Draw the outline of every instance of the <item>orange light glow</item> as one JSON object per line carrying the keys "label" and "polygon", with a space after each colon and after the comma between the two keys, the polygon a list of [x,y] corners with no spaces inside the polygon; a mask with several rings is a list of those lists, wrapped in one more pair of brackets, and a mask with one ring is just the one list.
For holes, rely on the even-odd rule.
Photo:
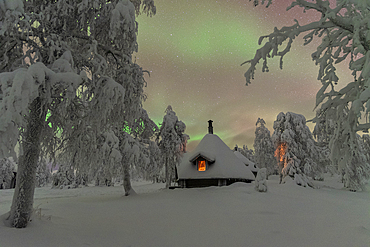
{"label": "orange light glow", "polygon": [[283,143],[280,143],[275,151],[274,157],[275,156],[278,160],[279,162],[283,162],[287,147],[287,144],[282,142]]}
{"label": "orange light glow", "polygon": [[206,165],[205,160],[199,160],[198,163],[198,171],[205,171],[206,169]]}

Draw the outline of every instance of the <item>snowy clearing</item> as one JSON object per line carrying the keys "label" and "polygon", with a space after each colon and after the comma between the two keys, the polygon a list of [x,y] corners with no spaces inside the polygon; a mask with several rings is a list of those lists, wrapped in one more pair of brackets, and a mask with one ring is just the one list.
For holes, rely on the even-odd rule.
{"label": "snowy clearing", "polygon": [[[268,182],[268,193],[261,193],[254,191],[254,184],[237,183],[227,187],[215,187],[187,189],[164,190],[164,184],[152,184],[144,182],[133,182],[133,187],[139,195],[124,197],[123,187],[89,187],[63,190],[46,187],[36,189],[34,206],[41,210],[42,218],[36,216],[26,229],[12,229],[0,224],[0,247],[23,246],[120,246],[128,247],[149,246],[265,246],[351,246],[368,247],[370,243],[370,192],[359,192],[355,193],[343,190],[338,177],[326,177],[325,182],[315,182],[321,189],[304,188],[290,183],[279,185],[277,176],[271,176]],[[14,190],[0,190],[0,216],[9,211]]]}

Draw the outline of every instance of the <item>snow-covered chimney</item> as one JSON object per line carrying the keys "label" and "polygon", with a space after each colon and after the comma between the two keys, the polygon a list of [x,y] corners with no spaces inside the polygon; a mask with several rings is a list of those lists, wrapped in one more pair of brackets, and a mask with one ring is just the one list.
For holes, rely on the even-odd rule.
{"label": "snow-covered chimney", "polygon": [[208,128],[208,132],[209,134],[213,134],[213,129],[212,122],[214,121],[210,120],[208,121],[209,125]]}

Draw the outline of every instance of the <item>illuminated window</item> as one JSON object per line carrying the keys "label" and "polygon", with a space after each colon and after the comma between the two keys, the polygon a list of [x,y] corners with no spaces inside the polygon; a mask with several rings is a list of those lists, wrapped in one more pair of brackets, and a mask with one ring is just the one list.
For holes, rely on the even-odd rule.
{"label": "illuminated window", "polygon": [[199,160],[198,163],[198,171],[205,171],[206,169],[206,164],[205,160]]}

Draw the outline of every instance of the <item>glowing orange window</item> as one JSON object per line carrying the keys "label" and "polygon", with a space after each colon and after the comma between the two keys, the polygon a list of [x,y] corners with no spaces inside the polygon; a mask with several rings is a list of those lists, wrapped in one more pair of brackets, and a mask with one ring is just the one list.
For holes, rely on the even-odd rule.
{"label": "glowing orange window", "polygon": [[198,171],[205,171],[206,169],[206,164],[205,160],[199,160],[198,163]]}

